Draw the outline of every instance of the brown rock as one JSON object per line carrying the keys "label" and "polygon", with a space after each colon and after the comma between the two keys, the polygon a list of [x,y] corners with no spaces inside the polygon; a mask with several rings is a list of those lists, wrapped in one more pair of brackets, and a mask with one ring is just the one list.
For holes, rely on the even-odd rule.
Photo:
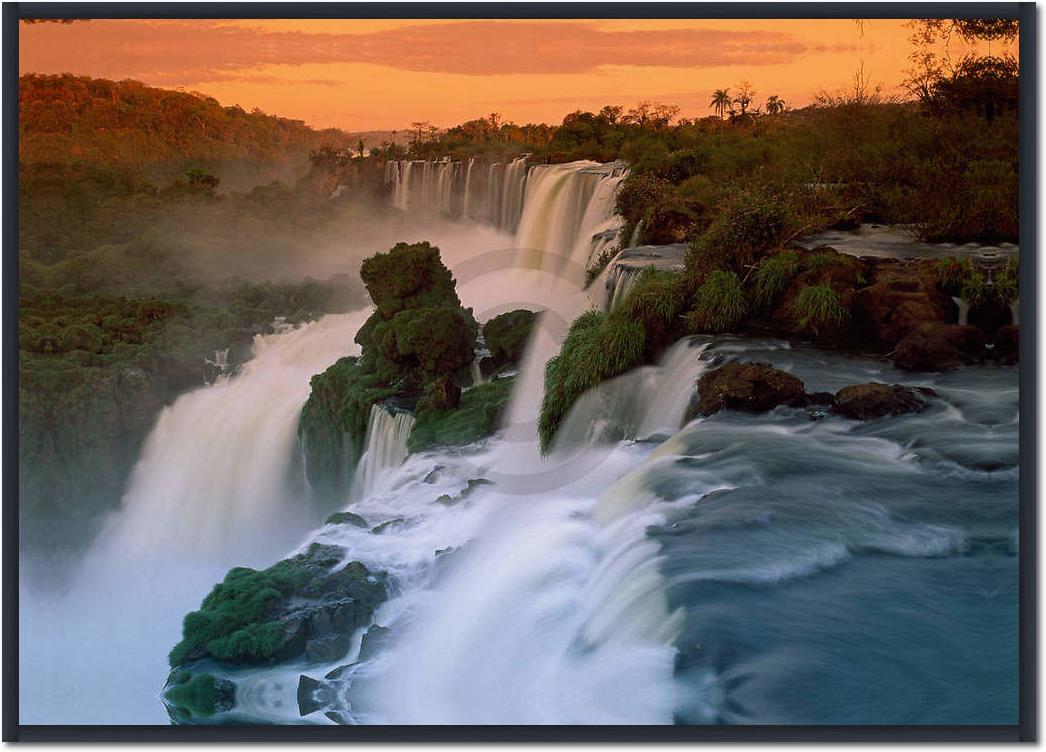
{"label": "brown rock", "polygon": [[764,412],[781,405],[800,407],[808,404],[803,382],[793,375],[775,368],[765,363],[748,363],[734,362],[726,364],[703,375],[698,384],[699,400],[694,413],[700,415],[711,415],[723,409],[739,410],[749,412]]}
{"label": "brown rock", "polygon": [[912,329],[897,345],[892,355],[894,363],[904,369],[918,371],[939,371],[955,369],[963,365],[980,362],[984,355],[984,336],[982,331],[976,327],[968,325],[962,326],[931,322],[921,324]]}
{"label": "brown rock", "polygon": [[936,395],[931,389],[919,387],[909,387],[879,383],[867,383],[844,387],[836,394],[832,412],[852,419],[866,420],[893,415],[922,412],[930,405],[927,398]]}
{"label": "brown rock", "polygon": [[994,352],[1000,363],[1004,365],[1011,365],[1016,364],[1019,360],[1019,326],[1015,325],[1008,325],[1000,328],[996,333],[994,340]]}
{"label": "brown rock", "polygon": [[873,336],[887,344],[897,343],[915,328],[925,323],[946,323],[957,321],[957,307],[950,297],[939,290],[932,261],[903,262],[883,259],[870,261],[869,270],[872,274],[870,284],[859,291],[857,297],[862,321]]}

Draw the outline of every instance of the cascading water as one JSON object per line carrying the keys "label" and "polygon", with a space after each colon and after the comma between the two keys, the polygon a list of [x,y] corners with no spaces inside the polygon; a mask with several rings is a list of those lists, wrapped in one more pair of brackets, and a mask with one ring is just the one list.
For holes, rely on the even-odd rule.
{"label": "cascading water", "polygon": [[364,498],[374,493],[404,461],[408,454],[407,441],[415,421],[412,414],[402,411],[394,411],[381,405],[373,405],[369,416],[364,451],[361,457],[354,477],[353,498]]}
{"label": "cascading water", "polygon": [[121,509],[101,544],[115,547],[126,556],[152,556],[162,551],[225,561],[252,558],[260,540],[271,553],[273,536],[289,545],[308,523],[307,507],[298,499],[302,491],[292,471],[299,411],[309,395],[309,379],[342,357],[359,351],[352,338],[368,313],[363,311],[350,314],[333,315],[282,334],[256,337],[252,358],[237,375],[182,396],[162,412],[134,471]]}
{"label": "cascading water", "polygon": [[623,163],[602,164],[582,161],[567,164],[539,165],[532,167],[528,176],[523,210],[516,236],[520,265],[525,268],[537,268],[556,274],[578,275],[567,267],[586,269],[589,263],[594,239],[621,220],[613,215],[615,192],[626,171]]}

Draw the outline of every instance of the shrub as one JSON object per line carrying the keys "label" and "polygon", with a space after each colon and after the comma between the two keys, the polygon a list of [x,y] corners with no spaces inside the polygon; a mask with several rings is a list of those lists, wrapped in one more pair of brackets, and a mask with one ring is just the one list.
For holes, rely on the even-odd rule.
{"label": "shrub", "polygon": [[486,322],[483,328],[484,342],[498,368],[506,365],[516,363],[521,359],[537,315],[534,311],[520,309],[498,315]]}
{"label": "shrub", "polygon": [[970,269],[969,261],[964,263],[951,256],[937,260],[934,264],[934,269],[937,275],[939,287],[949,295],[959,295]]}
{"label": "shrub", "polygon": [[758,305],[768,307],[773,304],[799,270],[799,255],[793,251],[785,251],[775,255],[764,258],[757,268],[754,277],[754,296]]}
{"label": "shrub", "polygon": [[743,192],[736,196],[721,209],[706,231],[692,243],[686,258],[687,272],[699,283],[715,269],[729,267],[739,271],[779,243],[784,233],[787,222],[787,214],[783,200],[769,191],[757,189]]}
{"label": "shrub", "polygon": [[168,703],[188,711],[191,717],[206,718],[214,715],[222,699],[215,677],[208,673],[198,673],[192,674],[186,671],[177,671],[171,678],[171,683],[163,695]]}
{"label": "shrub", "polygon": [[816,334],[819,327],[841,325],[849,319],[849,311],[840,304],[838,294],[828,285],[821,285],[805,287],[799,294],[796,301],[796,309],[799,316],[799,322],[802,327],[811,329]]}
{"label": "shrub", "polygon": [[648,268],[643,270],[625,299],[614,315],[623,315],[641,324],[645,330],[644,358],[645,362],[653,362],[664,348],[680,336],[684,330],[682,315],[687,302],[682,274]]}
{"label": "shrub", "polygon": [[741,321],[748,311],[748,307],[740,281],[735,273],[729,271],[717,270],[712,272],[698,290],[695,308],[688,317],[691,325],[701,331],[720,332],[731,330]]}
{"label": "shrub", "polygon": [[446,411],[419,408],[414,425],[408,439],[408,448],[411,453],[439,445],[460,445],[469,444],[491,435],[497,430],[500,418],[510,398],[513,379],[501,378],[474,387],[463,392],[457,408]]}
{"label": "shrub", "polygon": [[361,277],[380,316],[386,319],[407,308],[458,307],[460,302],[455,290],[455,282],[450,272],[440,259],[440,249],[425,242],[415,244],[399,243],[386,253],[379,253],[364,260],[360,271]]}
{"label": "shrub", "polygon": [[549,449],[561,421],[576,401],[584,392],[609,378],[619,375],[643,363],[646,332],[641,324],[620,313],[606,314],[590,310],[578,317],[573,323],[558,355],[549,360],[545,373],[545,391],[539,418],[539,434],[543,452]]}
{"label": "shrub", "polygon": [[170,651],[169,660],[172,666],[181,665],[203,650],[221,659],[257,662],[271,657],[277,649],[284,628],[277,623],[266,620],[275,603],[304,585],[310,573],[300,560],[292,559],[282,561],[263,571],[240,567],[230,570],[222,582],[215,586],[202,603],[201,609],[187,614],[183,622],[183,639]]}
{"label": "shrub", "polygon": [[851,256],[831,251],[821,251],[809,255],[803,260],[802,265],[806,270],[815,271],[837,264],[853,265],[857,261]]}

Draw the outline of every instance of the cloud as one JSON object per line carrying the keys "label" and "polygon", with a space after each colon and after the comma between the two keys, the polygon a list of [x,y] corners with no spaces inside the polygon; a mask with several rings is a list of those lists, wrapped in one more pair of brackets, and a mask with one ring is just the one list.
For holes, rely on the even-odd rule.
{"label": "cloud", "polygon": [[737,65],[775,65],[824,49],[783,32],[711,29],[603,30],[584,22],[528,21],[464,21],[430,25],[408,25],[398,29],[359,33],[313,33],[230,26],[204,20],[160,21],[120,20],[71,25],[37,25],[21,28],[20,67],[23,72],[70,72],[117,78],[140,78],[153,84],[176,85],[229,78],[264,66],[327,63],[369,63],[413,72],[482,75],[589,73],[604,65],[697,68]]}

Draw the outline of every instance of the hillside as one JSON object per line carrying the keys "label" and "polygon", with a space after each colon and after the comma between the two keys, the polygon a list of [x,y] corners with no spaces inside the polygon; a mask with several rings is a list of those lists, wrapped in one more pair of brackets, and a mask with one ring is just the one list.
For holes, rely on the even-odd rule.
{"label": "hillside", "polygon": [[63,164],[83,163],[140,168],[157,163],[209,165],[222,162],[280,162],[293,155],[301,156],[322,145],[344,148],[354,144],[351,135],[337,129],[313,130],[300,121],[268,115],[256,109],[248,112],[235,105],[226,107],[207,95],[152,88],[134,80],[114,81],[81,76],[25,74],[19,79],[19,158],[24,164]]}

